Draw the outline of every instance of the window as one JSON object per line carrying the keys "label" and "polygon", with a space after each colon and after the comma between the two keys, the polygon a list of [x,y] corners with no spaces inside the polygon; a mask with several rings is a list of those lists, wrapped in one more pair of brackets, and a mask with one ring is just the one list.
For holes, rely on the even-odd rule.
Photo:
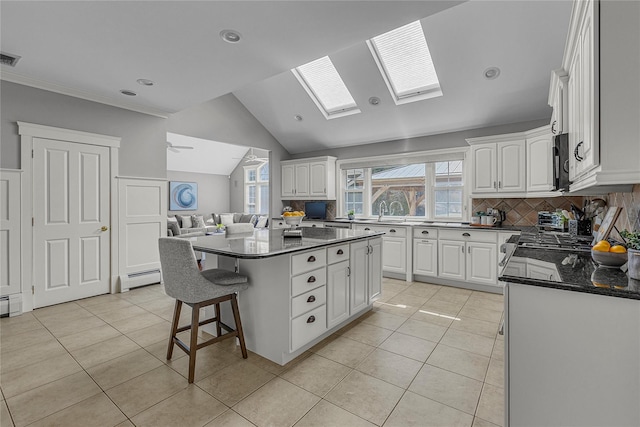
{"label": "window", "polygon": [[[425,219],[463,220],[463,160],[453,160],[437,161],[433,161],[396,165],[387,165],[375,166],[373,160],[370,167],[342,169],[343,199],[345,213],[353,209],[358,216],[377,216],[381,214],[385,216],[413,217]],[[383,159],[378,163],[391,163],[390,159]]]}
{"label": "window", "polygon": [[347,212],[353,210],[356,215],[360,215],[364,214],[364,193],[365,169],[351,169],[345,171],[344,175],[345,179],[344,187],[345,189],[345,211]]}
{"label": "window", "polygon": [[396,104],[400,104],[442,96],[442,92],[429,49],[427,45],[422,26],[419,20],[373,38],[367,42],[378,67]]}
{"label": "window", "polygon": [[244,209],[245,213],[262,214],[268,214],[269,210],[269,163],[244,166],[245,174],[245,186]]}
{"label": "window", "polygon": [[291,70],[325,117],[327,119],[358,113],[360,112],[356,103],[336,69],[328,56],[326,56]]}
{"label": "window", "polygon": [[435,178],[432,189],[435,206],[434,218],[462,218],[462,199],[463,195],[462,178],[462,161],[448,161],[446,162],[439,162],[435,163]]}

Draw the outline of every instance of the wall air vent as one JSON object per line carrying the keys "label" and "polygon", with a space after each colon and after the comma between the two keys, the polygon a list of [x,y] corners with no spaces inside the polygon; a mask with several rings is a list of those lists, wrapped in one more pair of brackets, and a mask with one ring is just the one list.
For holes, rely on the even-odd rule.
{"label": "wall air vent", "polygon": [[0,63],[3,65],[7,65],[13,67],[17,64],[21,57],[16,55],[0,52]]}

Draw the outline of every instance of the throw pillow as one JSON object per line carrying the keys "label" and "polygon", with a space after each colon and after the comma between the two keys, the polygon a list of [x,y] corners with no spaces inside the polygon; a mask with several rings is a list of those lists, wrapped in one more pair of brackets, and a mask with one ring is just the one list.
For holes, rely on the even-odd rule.
{"label": "throw pillow", "polygon": [[252,215],[250,222],[254,227],[255,227],[258,221],[259,217],[260,216],[254,215]]}
{"label": "throw pillow", "polygon": [[177,215],[177,217],[181,223],[181,228],[192,228],[193,225],[192,224],[191,216],[183,216]]}
{"label": "throw pillow", "polygon": [[239,219],[240,220],[235,222],[244,223],[251,223],[251,221],[254,215],[252,214],[242,214]]}
{"label": "throw pillow", "polygon": [[241,221],[241,219],[243,215],[242,213],[234,213],[233,216],[233,222],[236,223],[242,222]]}
{"label": "throw pillow", "polygon": [[175,216],[168,217],[167,222],[173,222],[177,223],[180,228],[181,226],[181,221],[179,217],[174,215]]}
{"label": "throw pillow", "polygon": [[212,216],[214,224],[221,224],[220,214],[212,213]]}
{"label": "throw pillow", "polygon": [[168,235],[170,236],[176,236],[180,235],[180,229],[178,225],[177,221],[173,222],[167,222],[168,230],[171,234]]}
{"label": "throw pillow", "polygon": [[227,225],[232,224],[235,222],[233,220],[234,214],[220,214],[220,223],[221,223],[226,226]]}
{"label": "throw pillow", "polygon": [[268,217],[266,216],[260,216],[255,226],[257,228],[265,228],[267,225]]}
{"label": "throw pillow", "polygon": [[194,228],[205,228],[206,226],[204,220],[203,215],[192,215],[191,220],[192,218],[192,223]]}

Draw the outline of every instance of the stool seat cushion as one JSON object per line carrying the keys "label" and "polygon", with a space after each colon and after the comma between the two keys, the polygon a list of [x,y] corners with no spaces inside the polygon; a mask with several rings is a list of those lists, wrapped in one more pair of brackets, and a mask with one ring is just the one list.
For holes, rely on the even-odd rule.
{"label": "stool seat cushion", "polygon": [[210,269],[202,271],[201,273],[204,278],[217,285],[225,286],[246,283],[248,281],[247,277],[231,271],[219,269]]}

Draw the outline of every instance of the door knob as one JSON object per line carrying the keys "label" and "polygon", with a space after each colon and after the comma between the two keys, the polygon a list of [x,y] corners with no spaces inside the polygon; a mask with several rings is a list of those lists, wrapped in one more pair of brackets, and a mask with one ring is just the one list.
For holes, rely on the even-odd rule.
{"label": "door knob", "polygon": [[102,232],[104,232],[108,230],[108,227],[106,226],[102,226],[101,229]]}

